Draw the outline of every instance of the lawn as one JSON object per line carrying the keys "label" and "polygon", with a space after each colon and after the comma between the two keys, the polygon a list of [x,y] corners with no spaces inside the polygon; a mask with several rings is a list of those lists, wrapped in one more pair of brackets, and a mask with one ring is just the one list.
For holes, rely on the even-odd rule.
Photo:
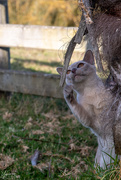
{"label": "lawn", "polygon": [[[3,179],[55,179],[71,179],[75,178],[79,176],[83,176],[83,172],[89,169],[88,160],[89,160],[93,163],[96,145],[97,145],[95,138],[87,129],[83,128],[71,114],[64,100],[58,99],[46,98],[35,96],[26,95],[18,94],[13,94],[10,99],[9,102],[3,98],[1,99],[0,104],[0,135],[1,139],[0,144],[0,150],[3,155],[8,156],[12,159],[10,165],[6,163],[6,169],[4,166],[0,173],[0,178]],[[32,167],[31,163],[28,159],[32,156],[36,149],[40,150],[41,156],[36,167]]]}
{"label": "lawn", "polygon": [[[87,129],[82,126],[74,117],[71,113],[63,99],[55,99],[53,98],[30,95],[25,95],[17,93],[13,93],[9,98],[2,97],[0,100],[0,166],[0,180],[4,179],[13,180],[19,179],[22,180],[57,180],[55,179],[66,180],[80,179],[92,180],[101,179],[105,174],[110,174],[114,171],[97,169],[93,168],[95,152],[96,154],[97,142],[95,136]],[[56,73],[56,67],[61,65],[63,53],[60,51],[61,55],[54,51],[44,51],[25,49],[15,49],[11,49],[11,69],[37,71],[49,73]],[[30,159],[36,150],[40,151],[40,155],[36,166],[32,166]],[[120,167],[116,167],[111,178],[114,179]],[[80,54],[76,53],[72,59],[79,58]],[[110,175],[107,175],[104,179],[108,180]]]}
{"label": "lawn", "polygon": [[[11,48],[10,52],[11,54],[11,69],[20,70],[38,71],[41,72],[46,73],[50,73],[57,74],[56,69],[56,67],[61,66],[62,66],[63,62],[64,53],[66,52],[62,51],[59,50],[57,51],[45,50],[27,49],[21,48]],[[84,56],[82,56],[83,54],[78,53],[80,52],[75,52],[72,57],[72,58],[71,62],[80,60]]]}

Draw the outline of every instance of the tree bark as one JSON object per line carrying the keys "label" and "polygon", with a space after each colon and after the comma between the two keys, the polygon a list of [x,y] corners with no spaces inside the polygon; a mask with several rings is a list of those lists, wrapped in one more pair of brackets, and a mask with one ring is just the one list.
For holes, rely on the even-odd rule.
{"label": "tree bark", "polygon": [[94,36],[94,24],[92,18],[92,12],[90,2],[89,0],[80,0],[80,5],[83,11],[84,16],[86,21],[86,24],[90,38],[90,41],[92,45],[95,57],[97,63],[97,67],[99,71],[103,71],[103,67],[101,61],[99,50],[97,42]]}

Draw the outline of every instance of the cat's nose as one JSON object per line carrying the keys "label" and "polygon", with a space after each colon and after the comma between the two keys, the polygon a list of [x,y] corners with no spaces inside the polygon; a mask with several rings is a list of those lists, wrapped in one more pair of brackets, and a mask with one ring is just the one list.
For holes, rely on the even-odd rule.
{"label": "cat's nose", "polygon": [[75,73],[77,69],[75,68],[74,67],[71,71],[73,72],[71,73]]}

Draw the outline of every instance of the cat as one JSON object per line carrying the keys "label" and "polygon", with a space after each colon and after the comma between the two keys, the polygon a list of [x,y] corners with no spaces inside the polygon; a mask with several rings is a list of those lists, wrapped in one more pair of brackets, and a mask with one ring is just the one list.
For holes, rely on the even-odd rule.
{"label": "cat", "polygon": [[[67,71],[66,76],[66,82],[65,86],[63,90],[64,98],[75,117],[77,118],[82,125],[88,128],[95,134],[97,138],[98,144],[97,152],[95,158],[95,166],[99,165],[101,167],[104,169],[112,163],[112,158],[116,157],[114,145],[113,133],[112,129],[115,118],[113,110],[113,107],[111,110],[111,106],[113,101],[113,97],[110,91],[106,89],[101,79],[97,76],[96,71],[93,54],[91,50],[88,50],[85,54],[84,58],[82,61],[78,61],[70,65]],[[57,71],[61,76],[62,72],[62,67],[58,67]],[[76,97],[75,98],[74,91],[76,95]]]}

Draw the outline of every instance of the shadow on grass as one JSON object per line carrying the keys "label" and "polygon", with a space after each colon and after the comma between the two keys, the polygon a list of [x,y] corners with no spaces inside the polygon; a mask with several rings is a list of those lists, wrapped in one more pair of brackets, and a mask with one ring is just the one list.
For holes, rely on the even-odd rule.
{"label": "shadow on grass", "polygon": [[[39,72],[37,71],[44,73],[45,73],[44,69],[44,65],[45,66],[49,68],[50,67],[55,68],[59,66],[61,66],[61,62],[51,61],[53,62],[49,61],[51,62],[40,61],[38,60],[24,59],[14,58],[12,63],[11,64],[11,69],[18,70],[23,70],[28,71]],[[34,67],[26,68],[24,65],[24,63],[32,64],[30,65]],[[48,72],[46,70],[46,74],[47,73],[51,73],[48,68]],[[39,69],[38,65],[39,67],[40,65],[40,71]],[[36,66],[37,68],[39,70],[36,70]],[[42,68],[43,65],[43,70],[41,70]]]}

